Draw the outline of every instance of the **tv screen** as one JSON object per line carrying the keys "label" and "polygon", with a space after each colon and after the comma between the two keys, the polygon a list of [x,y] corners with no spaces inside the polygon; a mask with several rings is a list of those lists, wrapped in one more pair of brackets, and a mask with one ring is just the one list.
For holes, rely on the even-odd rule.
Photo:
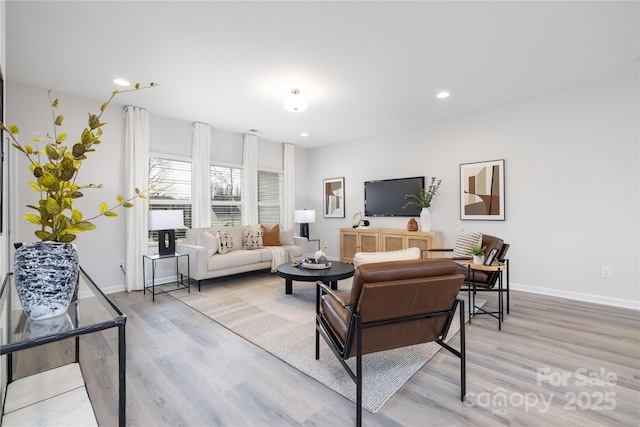
{"label": "tv screen", "polygon": [[424,185],[425,180],[423,176],[410,178],[392,179],[373,181],[368,181],[364,183],[364,194],[365,216],[373,216],[381,217],[394,216],[415,217],[420,215],[421,208],[417,206],[411,205],[404,209],[402,208],[408,201],[405,197],[406,194],[416,194]]}

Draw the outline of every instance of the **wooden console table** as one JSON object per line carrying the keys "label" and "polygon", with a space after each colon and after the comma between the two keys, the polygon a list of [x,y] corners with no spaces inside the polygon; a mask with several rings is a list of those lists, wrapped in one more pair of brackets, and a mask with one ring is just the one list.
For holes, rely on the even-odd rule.
{"label": "wooden console table", "polygon": [[405,249],[412,247],[418,247],[422,252],[424,257],[431,258],[433,255],[427,251],[434,248],[439,248],[443,246],[443,237],[442,232],[436,231],[423,232],[398,229],[364,228],[340,228],[340,260],[344,262],[353,262],[354,255],[358,252],[376,252],[393,251]]}

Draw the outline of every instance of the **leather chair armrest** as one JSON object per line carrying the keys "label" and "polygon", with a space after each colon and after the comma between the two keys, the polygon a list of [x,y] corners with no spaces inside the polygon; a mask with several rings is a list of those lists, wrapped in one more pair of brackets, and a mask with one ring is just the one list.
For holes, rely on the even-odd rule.
{"label": "leather chair armrest", "polygon": [[350,310],[349,306],[345,305],[341,299],[337,297],[332,289],[321,281],[317,281],[316,284],[324,293],[325,295],[329,295],[332,299],[339,303],[343,308],[349,308]]}

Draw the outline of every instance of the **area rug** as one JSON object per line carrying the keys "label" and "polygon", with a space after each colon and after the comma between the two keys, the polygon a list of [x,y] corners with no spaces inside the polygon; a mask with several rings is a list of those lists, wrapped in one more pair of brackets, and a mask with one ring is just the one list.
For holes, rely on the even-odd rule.
{"label": "area rug", "polygon": [[[284,279],[272,274],[262,274],[220,279],[213,283],[204,285],[201,292],[176,291],[170,295],[177,299],[342,395],[355,402],[356,386],[322,339],[319,359],[315,360],[315,283],[293,281],[293,294],[286,295],[284,291]],[[377,412],[394,393],[441,348],[437,343],[427,343],[363,356],[363,408],[372,413]],[[457,313],[445,342],[460,330]],[[340,291],[350,289],[351,279],[338,282]],[[485,302],[476,298],[476,305],[481,306]],[[355,357],[348,361],[355,367]]]}

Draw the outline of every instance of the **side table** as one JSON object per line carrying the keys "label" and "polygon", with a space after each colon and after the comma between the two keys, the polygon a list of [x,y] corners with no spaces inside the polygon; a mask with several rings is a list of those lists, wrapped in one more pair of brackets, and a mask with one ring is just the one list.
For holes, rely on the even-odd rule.
{"label": "side table", "polygon": [[[3,401],[2,425],[113,425],[126,427],[126,314],[106,296],[80,266],[76,292],[66,314],[43,320],[32,320],[27,317],[16,296],[13,273],[8,273],[0,289],[0,316],[3,332],[0,336],[0,355],[3,361],[0,377],[0,397]],[[93,392],[90,385],[101,381],[85,383],[85,374],[95,380],[100,380],[89,366],[81,369],[81,343],[92,359],[107,351],[117,354],[117,372],[113,372],[115,386],[112,392],[117,393],[117,402],[113,404],[112,418],[98,423],[91,402]],[[22,351],[29,349],[34,352],[33,357],[39,352],[52,351],[46,347],[39,347],[45,344],[70,340],[75,349],[71,355],[73,361],[68,360],[70,355],[60,354],[58,359],[67,364],[17,379],[13,376],[15,363],[29,364],[29,354]],[[83,340],[79,337],[100,334],[110,329],[117,331],[117,348],[105,347],[94,347],[95,343],[108,342],[107,337]],[[94,399],[105,396],[95,391]],[[113,403],[104,402],[111,407]]]}
{"label": "side table", "polygon": [[[189,255],[188,253],[173,253],[175,254],[163,255],[143,255],[143,293],[145,294],[148,289],[152,295],[152,301],[155,302],[155,295],[162,293],[166,293],[181,289],[187,289],[190,294],[190,278]],[[160,289],[156,291],[155,279],[156,273],[156,264],[158,260],[163,260],[165,259],[175,259],[176,265],[176,287],[172,289],[165,289],[164,286],[172,284],[174,282],[158,285]],[[186,257],[187,265],[187,282],[185,285],[184,275],[179,272],[179,262],[181,257]],[[151,261],[152,270],[151,275],[151,285],[147,286],[145,269],[147,260]]]}
{"label": "side table", "polygon": [[[488,314],[498,319],[499,330],[501,330],[501,325],[504,320],[503,282],[503,272],[507,270],[508,266],[507,262],[504,263],[496,261],[492,262],[491,265],[477,264],[467,260],[468,277],[471,278],[471,282],[468,288],[468,295],[470,308],[469,315],[469,323],[471,323],[471,318],[477,314]],[[477,307],[475,303],[476,292],[477,288],[475,280],[475,271],[492,272],[498,272],[498,311],[487,311],[481,307]],[[509,285],[507,282],[507,290]]]}

